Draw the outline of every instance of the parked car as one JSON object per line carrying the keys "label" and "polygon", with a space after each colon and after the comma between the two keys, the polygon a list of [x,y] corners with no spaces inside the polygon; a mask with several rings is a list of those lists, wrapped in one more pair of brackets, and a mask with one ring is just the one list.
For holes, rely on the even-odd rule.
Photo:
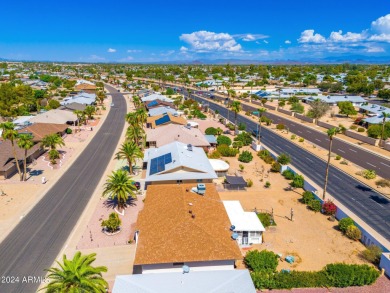
{"label": "parked car", "polygon": [[137,188],[138,191],[141,187],[141,186],[140,182],[135,181],[134,180],[132,184]]}

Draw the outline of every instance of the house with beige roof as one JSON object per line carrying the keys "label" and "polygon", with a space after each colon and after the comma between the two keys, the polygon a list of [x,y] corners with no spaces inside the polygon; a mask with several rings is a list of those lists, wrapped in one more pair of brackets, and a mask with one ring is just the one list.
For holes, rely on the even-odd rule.
{"label": "house with beige roof", "polygon": [[63,124],[67,124],[71,125],[73,124],[78,120],[76,115],[73,113],[69,111],[61,110],[57,109],[53,109],[45,112],[40,113],[37,115],[32,117],[29,121],[29,122],[34,123],[44,123]]}
{"label": "house with beige roof", "polygon": [[153,129],[146,129],[146,147],[160,147],[165,145],[176,141],[181,142],[186,144],[190,144],[197,147],[201,147],[206,150],[210,145],[210,144],[202,133],[198,128],[194,128],[190,126],[186,126],[174,124],[169,124]]}
{"label": "house with beige roof", "polygon": [[148,117],[146,122],[147,128],[151,128],[153,129],[161,126],[170,124],[187,125],[187,120],[184,118],[177,115],[173,115],[169,113],[167,113],[160,115],[156,116]]}
{"label": "house with beige roof", "polygon": [[148,193],[144,208],[139,214],[135,233],[136,247],[136,253],[134,263],[134,273],[140,273],[144,274],[182,272],[185,265],[192,272],[203,271],[230,270],[234,269],[236,261],[243,258],[236,241],[232,239],[231,225],[223,204],[213,183],[206,183],[204,195],[191,192],[191,189],[197,184],[179,184],[151,185],[148,189]]}

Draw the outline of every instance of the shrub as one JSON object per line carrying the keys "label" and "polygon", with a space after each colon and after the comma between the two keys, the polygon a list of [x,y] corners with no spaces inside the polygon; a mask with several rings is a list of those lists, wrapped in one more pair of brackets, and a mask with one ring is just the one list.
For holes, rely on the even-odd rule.
{"label": "shrub", "polygon": [[361,239],[361,232],[359,228],[354,225],[351,225],[347,227],[346,233],[345,233],[347,237],[351,239],[356,241]]}
{"label": "shrub", "polygon": [[357,131],[363,133],[361,132],[365,132],[365,128],[361,127],[359,127]]}
{"label": "shrub", "polygon": [[271,226],[275,226],[275,224],[273,220],[272,219],[271,215],[268,213],[258,213],[257,215],[262,224],[265,228]]}
{"label": "shrub", "polygon": [[231,139],[228,137],[224,135],[221,135],[217,137],[217,141],[218,145],[225,145],[230,146],[232,143]]}
{"label": "shrub", "polygon": [[251,160],[252,162],[253,157],[252,153],[249,151],[244,151],[239,155],[238,159],[240,162],[249,163]]}
{"label": "shrub", "polygon": [[265,120],[266,125],[269,126],[272,124],[273,120],[268,118]]}
{"label": "shrub", "polygon": [[295,174],[293,180],[290,184],[292,187],[297,188],[303,188],[304,184],[304,177],[301,175]]}
{"label": "shrub", "polygon": [[281,271],[274,275],[274,280],[271,284],[273,285],[272,289],[290,289],[294,288],[315,287],[327,287],[328,280],[325,274],[321,271],[317,272],[303,271],[297,271],[285,272]]}
{"label": "shrub", "polygon": [[379,187],[390,187],[390,180],[382,179],[379,180],[374,183]]}
{"label": "shrub", "polygon": [[273,157],[269,156],[270,157],[265,157],[264,160],[265,163],[268,164],[272,164],[274,161]]}
{"label": "shrub", "polygon": [[298,142],[299,141],[300,142],[304,142],[304,138],[299,138]]}
{"label": "shrub", "polygon": [[262,149],[264,150],[260,150],[257,154],[261,159],[264,159],[266,157],[271,156],[270,152],[266,149]]}
{"label": "shrub", "polygon": [[380,125],[370,125],[368,128],[367,133],[369,137],[373,138],[377,138],[381,137],[382,130]]}
{"label": "shrub", "polygon": [[232,145],[234,149],[235,148],[238,148],[239,149],[243,147],[243,145],[242,141],[234,141]]}
{"label": "shrub", "polygon": [[231,123],[229,123],[226,125],[229,130],[235,130],[235,125]]}
{"label": "shrub", "polygon": [[335,159],[337,160],[341,160],[341,156],[340,155],[336,155]]}
{"label": "shrub", "polygon": [[340,162],[340,164],[347,165],[348,165],[348,161],[344,159],[344,160]]}
{"label": "shrub", "polygon": [[351,125],[350,128],[352,130],[356,130],[357,129],[357,125]]}
{"label": "shrub", "polygon": [[324,268],[324,272],[326,275],[330,286],[335,287],[341,287],[358,286],[369,285],[375,282],[380,275],[378,271],[374,268],[367,265],[351,265],[340,263],[334,264],[329,264]]}
{"label": "shrub", "polygon": [[313,193],[309,191],[304,191],[304,193],[302,195],[302,202],[306,204],[308,204],[315,199],[315,197]]}
{"label": "shrub", "polygon": [[287,154],[283,153],[279,155],[277,159],[277,162],[281,164],[282,165],[288,165],[291,161],[291,157]]}
{"label": "shrub", "polygon": [[370,180],[371,179],[375,179],[376,177],[376,172],[373,170],[364,170],[362,176],[363,174],[363,177]]}
{"label": "shrub", "polygon": [[296,139],[296,135],[294,134],[292,135],[291,136],[291,140],[295,140]]}
{"label": "shrub", "polygon": [[275,273],[271,270],[261,270],[253,272],[250,273],[254,286],[258,289],[270,288],[274,288],[275,287],[274,283],[275,283],[274,277],[275,279]]}
{"label": "shrub", "polygon": [[243,132],[239,134],[234,138],[234,141],[241,142],[245,146],[247,146],[251,144],[252,140],[251,134],[247,132]]}
{"label": "shrub", "polygon": [[228,145],[224,144],[217,146],[217,150],[222,156],[227,157],[235,157],[238,152],[238,150],[230,147]]}
{"label": "shrub", "polygon": [[211,159],[217,159],[221,158],[221,153],[217,150],[215,150],[207,156]]}
{"label": "shrub", "polygon": [[341,219],[338,224],[338,228],[344,233],[346,233],[348,227],[352,225],[354,225],[354,221],[351,218],[347,217],[342,219]]}
{"label": "shrub", "polygon": [[322,206],[322,207],[324,214],[329,215],[335,215],[337,211],[337,207],[331,200],[327,200],[329,201],[324,202]]}
{"label": "shrub", "polygon": [[217,135],[217,129],[213,127],[210,127],[206,129],[205,132],[206,135]]}
{"label": "shrub", "polygon": [[273,162],[271,168],[271,172],[278,173],[276,172],[280,172],[281,164],[277,162]]}
{"label": "shrub", "polygon": [[291,180],[293,179],[295,174],[290,170],[286,170],[284,171],[283,171],[282,175],[286,178],[284,179]]}
{"label": "shrub", "polygon": [[240,171],[243,171],[245,167],[243,166],[245,165],[239,164]]}
{"label": "shrub", "polygon": [[251,179],[247,179],[247,187],[249,188],[253,186],[253,181]]}
{"label": "shrub", "polygon": [[244,260],[245,265],[251,270],[257,272],[263,270],[269,270],[274,272],[275,271],[278,264],[278,255],[273,252],[265,250],[260,251],[256,250],[248,251],[245,257]]}
{"label": "shrub", "polygon": [[265,188],[269,188],[271,185],[272,184],[268,181],[267,180],[264,186]]}
{"label": "shrub", "polygon": [[107,220],[103,220],[101,224],[102,227],[105,227],[108,232],[114,232],[118,230],[121,224],[121,221],[117,213],[114,212],[110,214],[108,219]]}
{"label": "shrub", "polygon": [[281,130],[285,129],[285,125],[283,124],[277,124],[276,129]]}
{"label": "shrub", "polygon": [[49,100],[48,104],[51,109],[56,109],[61,106],[60,102],[57,100],[52,99],[50,100]]}
{"label": "shrub", "polygon": [[317,212],[321,211],[322,207],[320,200],[319,200],[313,199],[315,200],[311,200],[308,205],[313,211],[317,213]]}
{"label": "shrub", "polygon": [[304,107],[301,103],[297,102],[299,103],[293,103],[290,109],[291,111],[296,112],[302,114],[304,113]]}
{"label": "shrub", "polygon": [[67,128],[65,132],[67,133],[65,134],[72,134],[72,129],[68,128]]}
{"label": "shrub", "polygon": [[242,131],[246,130],[246,124],[242,123],[239,123],[238,128],[238,130]]}
{"label": "shrub", "polygon": [[362,257],[368,261],[373,263],[374,264],[379,264],[382,252],[381,248],[375,245],[369,245],[366,250],[365,249],[362,253]]}

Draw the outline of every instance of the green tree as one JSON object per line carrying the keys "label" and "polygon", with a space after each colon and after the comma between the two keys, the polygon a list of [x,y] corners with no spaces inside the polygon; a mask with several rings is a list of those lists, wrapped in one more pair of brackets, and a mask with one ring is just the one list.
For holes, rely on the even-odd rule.
{"label": "green tree", "polygon": [[357,112],[353,105],[350,101],[345,101],[343,102],[338,102],[337,105],[339,108],[339,114],[343,114],[349,117],[349,115],[356,115],[357,113]]}
{"label": "green tree", "polygon": [[20,149],[24,149],[24,163],[23,161],[24,166],[23,179],[25,182],[27,179],[27,154],[28,150],[32,148],[34,146],[33,137],[31,134],[19,134],[19,136],[17,142],[18,146]]}
{"label": "green tree", "polygon": [[291,111],[302,114],[304,113],[304,106],[299,102],[297,103],[293,103],[290,109]]}
{"label": "green tree", "polygon": [[127,207],[127,202],[129,197],[136,198],[135,192],[136,188],[131,178],[126,171],[119,169],[120,170],[114,171],[109,175],[107,180],[104,186],[103,196],[109,196],[117,201],[118,208],[123,209]]}
{"label": "green tree", "polygon": [[84,110],[84,112],[88,119],[92,119],[94,114],[95,114],[96,110],[96,108],[94,106],[90,105],[88,105]]}
{"label": "green tree", "polygon": [[230,146],[232,143],[231,139],[229,137],[222,135],[221,135],[217,137],[217,141],[218,145],[225,145]]}
{"label": "green tree", "polygon": [[231,105],[231,108],[235,115],[235,132],[237,129],[237,119],[238,113],[242,110],[241,103],[238,101],[233,101]]}
{"label": "green tree", "polygon": [[330,162],[331,157],[333,140],[334,136],[335,136],[341,132],[342,131],[338,128],[335,127],[327,130],[327,134],[329,138],[328,157],[325,175],[324,185],[323,194],[323,199],[325,199],[326,192],[328,180],[328,177]]}
{"label": "green tree", "polygon": [[144,145],[145,139],[145,132],[142,127],[138,126],[139,125],[133,126],[130,125],[127,129],[126,134],[126,139],[135,142],[137,146],[141,146],[141,148],[142,150]]}
{"label": "green tree", "polygon": [[94,253],[87,255],[83,255],[78,250],[71,261],[67,259],[66,255],[63,256],[63,262],[61,263],[57,261],[59,268],[55,267],[48,269],[50,282],[47,286],[40,290],[46,290],[47,293],[65,293],[72,292],[87,293],[91,292],[100,293],[105,293],[108,287],[108,283],[103,279],[102,274],[103,272],[107,272],[107,268],[103,266],[93,267],[92,264],[96,259],[96,254]]}
{"label": "green tree", "polygon": [[42,138],[41,144],[43,147],[47,147],[51,150],[55,150],[60,146],[65,146],[65,143],[62,137],[57,134],[49,134],[51,135],[47,135]]}
{"label": "green tree", "polygon": [[127,141],[122,144],[120,149],[118,153],[116,155],[118,160],[119,159],[123,159],[127,160],[129,167],[129,173],[133,175],[133,165],[136,164],[136,160],[139,159],[143,158],[143,154],[141,150],[137,144],[133,141]]}
{"label": "green tree", "polygon": [[326,114],[330,107],[327,103],[320,100],[321,99],[317,99],[314,101],[309,103],[310,109],[308,113],[308,116],[313,118],[315,119],[319,119],[325,115]]}
{"label": "green tree", "polygon": [[119,230],[121,223],[121,221],[117,213],[114,212],[110,214],[108,219],[102,221],[101,226],[106,228],[107,231],[111,233]]}
{"label": "green tree", "polygon": [[58,100],[50,99],[48,103],[51,110],[52,109],[56,109],[60,107],[61,106],[59,101]]}
{"label": "green tree", "polygon": [[381,142],[382,144],[385,140],[385,128],[386,120],[390,120],[390,113],[382,112],[382,116],[383,120],[382,121],[381,138]]}
{"label": "green tree", "polygon": [[379,89],[377,96],[382,99],[386,101],[390,101],[390,89],[381,89],[380,91]]}
{"label": "green tree", "polygon": [[5,122],[0,124],[0,128],[2,131],[2,138],[5,140],[9,140],[11,143],[13,151],[13,153],[19,176],[21,182],[23,179],[23,175],[20,168],[19,161],[17,157],[15,142],[18,136],[18,132],[19,131],[15,130],[15,125],[11,122]]}

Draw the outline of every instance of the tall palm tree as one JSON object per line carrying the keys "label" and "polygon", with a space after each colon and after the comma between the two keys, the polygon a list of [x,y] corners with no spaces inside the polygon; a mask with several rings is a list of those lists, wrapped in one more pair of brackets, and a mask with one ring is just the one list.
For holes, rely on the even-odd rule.
{"label": "tall palm tree", "polygon": [[382,112],[382,116],[383,118],[382,123],[381,136],[381,140],[380,145],[382,145],[384,141],[385,125],[387,119],[390,118],[390,113]]}
{"label": "tall palm tree", "polygon": [[134,126],[129,126],[127,130],[126,135],[127,140],[134,141],[137,146],[140,146],[141,142],[142,144],[144,143],[140,140],[145,136],[145,132],[141,126],[136,125]]}
{"label": "tall palm tree", "polygon": [[23,179],[23,176],[20,168],[19,161],[17,157],[16,149],[15,146],[15,142],[18,136],[18,133],[16,129],[15,131],[15,125],[11,122],[5,122],[0,124],[0,129],[2,129],[2,138],[5,140],[9,140],[11,143],[16,166],[17,166],[17,170],[20,177],[20,181],[24,180]]}
{"label": "tall palm tree", "polygon": [[62,137],[57,134],[51,134],[43,137],[41,143],[43,147],[47,147],[51,149],[49,150],[55,150],[60,146],[65,146],[65,143]]}
{"label": "tall palm tree", "polygon": [[139,107],[141,103],[141,101],[139,97],[137,96],[133,96],[132,98],[134,106],[136,109],[139,108]]}
{"label": "tall palm tree", "polygon": [[141,126],[146,123],[146,122],[148,115],[145,109],[146,108],[141,108],[137,109],[135,113],[136,113],[137,119],[139,123]]}
{"label": "tall palm tree", "polygon": [[97,97],[100,102],[101,105],[103,105],[103,102],[106,96],[105,95],[104,91],[98,91],[97,93]]}
{"label": "tall palm tree", "polygon": [[80,125],[85,119],[85,115],[84,111],[78,110],[74,110],[73,112],[77,117],[77,121],[78,129],[80,132]]}
{"label": "tall palm tree", "polygon": [[125,116],[126,121],[131,125],[129,126],[139,126],[139,119],[136,114],[136,112],[129,112],[131,113],[127,113],[126,118]]}
{"label": "tall palm tree", "polygon": [[122,144],[120,149],[118,153],[116,155],[118,159],[126,159],[128,163],[129,167],[129,173],[133,175],[133,164],[135,164],[137,159],[139,159],[143,158],[143,154],[141,150],[137,144],[133,141],[127,141]]}
{"label": "tall palm tree", "polygon": [[119,209],[123,209],[127,206],[127,202],[129,197],[136,198],[135,192],[136,188],[128,173],[128,172],[120,169],[111,173],[113,174],[109,176],[104,186],[103,196],[109,195],[110,196],[117,201]]}
{"label": "tall palm tree", "polygon": [[33,137],[31,134],[19,134],[19,138],[17,142],[19,148],[24,149],[24,165],[23,180],[26,181],[27,179],[27,154],[28,150],[32,148],[34,146]]}
{"label": "tall palm tree", "polygon": [[49,284],[40,290],[46,290],[47,293],[64,293],[68,292],[81,293],[90,293],[88,292],[102,293],[107,292],[108,284],[102,277],[102,272],[107,272],[107,267],[103,266],[94,267],[91,265],[96,259],[96,252],[88,255],[81,255],[81,251],[77,251],[71,261],[67,259],[66,255],[63,255],[63,263],[57,262],[60,268],[53,267],[47,270],[49,273],[48,277],[51,280]]}
{"label": "tall palm tree", "polygon": [[231,105],[231,108],[235,115],[235,132],[237,129],[237,119],[238,113],[242,110],[241,103],[238,101],[233,101]]}
{"label": "tall palm tree", "polygon": [[328,158],[326,170],[324,183],[323,194],[323,199],[325,199],[327,186],[330,162],[331,157],[333,140],[334,136],[335,136],[341,132],[341,131],[339,128],[336,127],[328,129],[327,134],[329,138],[329,141]]}
{"label": "tall palm tree", "polygon": [[93,114],[96,112],[96,108],[94,106],[90,105],[88,105],[84,110],[84,112],[88,119],[92,119],[93,118]]}
{"label": "tall palm tree", "polygon": [[263,115],[263,114],[268,110],[264,108],[260,108],[258,109],[259,115],[259,130],[257,136],[258,134],[258,140],[260,140],[261,129],[262,125],[261,122]]}

